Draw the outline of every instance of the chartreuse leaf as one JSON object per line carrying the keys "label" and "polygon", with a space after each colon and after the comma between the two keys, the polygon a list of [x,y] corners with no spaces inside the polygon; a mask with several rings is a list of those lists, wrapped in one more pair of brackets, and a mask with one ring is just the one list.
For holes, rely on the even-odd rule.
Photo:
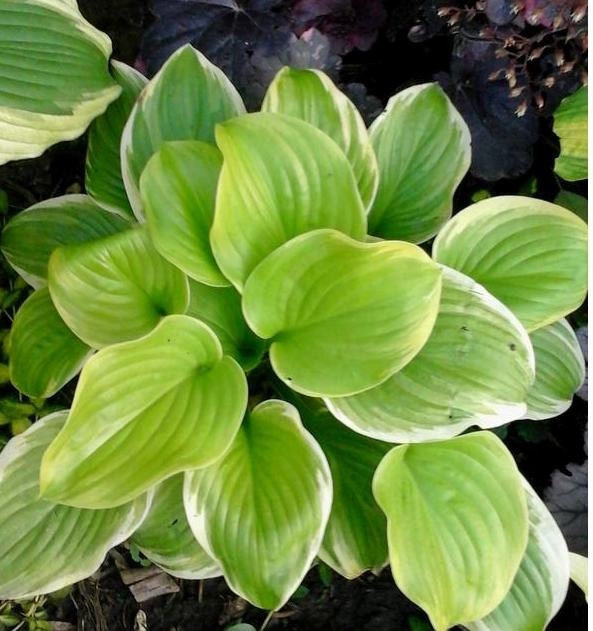
{"label": "chartreuse leaf", "polygon": [[360,243],[334,230],[318,230],[297,237],[280,247],[266,258],[249,277],[243,297],[243,310],[248,324],[258,336],[271,340],[270,358],[276,374],[295,391],[314,396],[344,396],[357,393],[377,385],[402,368],[418,353],[430,335],[438,310],[441,285],[441,271],[419,247],[403,242]]}
{"label": "chartreuse leaf", "polygon": [[483,431],[439,442],[398,446],[391,450],[380,463],[373,481],[373,490],[376,500],[387,516],[391,568],[395,581],[404,594],[427,612],[436,631],[444,631],[457,624],[473,621],[486,615],[499,605],[509,590],[524,554],[528,538],[527,502],[520,475],[510,453],[494,434]]}
{"label": "chartreuse leaf", "polygon": [[266,609],[279,609],[298,587],[319,549],[328,518],[332,500],[332,489],[329,467],[320,447],[302,425],[297,409],[284,401],[270,400],[257,405],[245,420],[230,449],[223,458],[206,468],[187,472],[184,497],[188,519],[194,534],[207,553],[219,563],[230,588],[256,606]]}
{"label": "chartreuse leaf", "polygon": [[351,431],[336,421],[326,411],[304,416],[304,424],[321,447],[329,463],[333,484],[333,497],[332,508],[319,555],[321,559],[337,572],[348,579],[355,578],[367,570],[380,571],[388,562],[385,516],[378,506],[373,496],[371,487],[373,475],[380,461],[392,445],[369,439]]}
{"label": "chartreuse leaf", "polygon": [[530,336],[535,353],[536,369],[536,378],[528,393],[527,404],[527,411],[524,418],[538,420],[550,418],[557,416],[568,409],[571,405],[574,393],[582,386],[585,378],[585,361],[578,341],[574,332],[566,320],[563,319],[534,331]]}
{"label": "chartreuse leaf", "polygon": [[3,0],[0,4],[0,165],[12,160],[36,157],[48,147],[60,141],[74,139],[83,133],[93,118],[101,114],[120,93],[120,89],[108,73],[108,59],[112,50],[109,38],[86,21],[78,10],[75,3],[56,0]]}
{"label": "chartreuse leaf", "polygon": [[111,66],[113,77],[122,89],[119,98],[111,104],[103,114],[94,120],[89,129],[88,145],[85,172],[85,187],[87,192],[101,205],[110,210],[133,216],[122,178],[120,152],[121,139],[125,125],[140,92],[147,83],[147,79],[133,68],[123,63],[113,60]]}
{"label": "chartreuse leaf", "polygon": [[209,143],[214,143],[214,129],[217,123],[244,113],[244,105],[238,93],[224,74],[193,47],[186,45],[175,52],[143,90],[134,107],[124,130],[121,149],[122,172],[127,194],[134,212],[139,219],[144,218],[139,190],[139,181],[143,170],[151,157],[165,141],[180,140],[199,140]]}
{"label": "chartreuse leaf", "polygon": [[417,356],[401,370],[376,387],[351,397],[325,399],[333,415],[354,430],[371,437],[399,443],[418,442],[455,436],[471,426],[494,427],[522,417],[526,410],[527,393],[535,377],[534,356],[528,335],[517,319],[506,307],[470,278],[445,266],[443,270],[443,286],[438,316],[430,337]]}
{"label": "chartreuse leaf", "polygon": [[569,552],[570,564],[570,577],[575,584],[582,590],[585,596],[586,600],[588,600],[588,559],[580,554]]}
{"label": "chartreuse leaf", "polygon": [[188,316],[176,315],[164,318],[154,330],[143,338],[102,349],[83,368],[67,424],[45,453],[40,474],[41,493],[44,497],[70,505],[94,508],[106,508],[124,503],[167,477],[184,470],[208,465],[225,452],[237,431],[246,407],[247,387],[244,373],[232,358],[224,356],[218,339],[206,325]]}
{"label": "chartreuse leaf", "polygon": [[54,249],[62,245],[75,244],[93,240],[123,231],[131,225],[127,220],[101,208],[87,195],[65,195],[36,204],[12,218],[2,231],[1,248],[4,255],[13,268],[33,287],[38,288],[47,284],[47,269],[50,256]]}
{"label": "chartreuse leaf", "polygon": [[470,206],[456,215],[436,237],[433,248],[433,257],[438,262],[458,270],[470,276],[511,309],[529,332],[551,323],[576,309],[584,300],[587,290],[587,225],[573,213],[556,205],[538,199],[516,196],[503,196],[486,199]]}
{"label": "chartreuse leaf", "polygon": [[193,279],[214,286],[226,286],[231,285],[218,268],[211,251],[209,235],[214,213],[217,183],[222,162],[221,154],[215,147],[199,141],[177,141],[164,143],[148,162],[140,179],[140,191],[149,230],[153,243],[161,255],[181,269]]}
{"label": "chartreuse leaf", "polygon": [[92,353],[91,349],[73,334],[58,314],[51,300],[47,288],[42,288],[33,293],[22,305],[17,312],[11,329],[10,356],[9,370],[11,382],[21,392],[32,398],[47,398],[53,395],[77,374],[84,363]]}
{"label": "chartreuse leaf", "polygon": [[158,254],[151,242],[145,227],[139,227],[116,235],[86,243],[58,248],[52,255],[49,266],[49,287],[52,299],[60,315],[75,334],[93,348],[98,348],[139,337],[149,332],[167,314],[184,313],[189,303],[189,287],[185,275]]}
{"label": "chartreuse leaf", "polygon": [[55,591],[90,576],[99,568],[108,550],[126,539],[141,523],[150,502],[145,494],[131,502],[110,510],[84,510],[53,503],[39,496],[39,469],[43,453],[63,425],[67,415],[65,410],[44,417],[23,433],[11,439],[0,455],[0,599],[20,599]]}
{"label": "chartreuse leaf", "polygon": [[369,230],[371,234],[388,239],[401,239],[419,244],[434,236],[451,215],[453,194],[470,166],[471,156],[471,139],[468,127],[443,90],[435,82],[411,87],[402,91],[391,98],[384,112],[375,120],[370,129],[371,138],[377,157],[380,175],[378,191],[369,216]]}
{"label": "chartreuse leaf", "polygon": [[569,581],[569,555],[565,540],[557,524],[545,505],[524,479],[528,507],[529,529],[529,536],[526,550],[510,590],[496,609],[480,620],[464,624],[471,631],[544,631],[550,621],[557,613],[565,599]]}
{"label": "chartreuse leaf", "polygon": [[190,303],[186,313],[206,323],[216,334],[222,346],[224,353],[234,358],[247,372],[259,364],[268,344],[253,333],[247,325],[244,319],[241,308],[241,297],[234,288],[213,287],[190,280]]}
{"label": "chartreuse leaf", "polygon": [[588,152],[587,148],[588,128],[588,86],[583,86],[570,96],[565,97],[554,113],[554,132],[560,137],[560,154],[555,163],[555,171],[562,178],[569,181],[585,180],[588,176]]}
{"label": "chartreuse leaf", "polygon": [[241,291],[250,273],[271,252],[297,235],[320,228],[333,228],[362,241],[366,232],[366,217],[351,167],[345,155],[332,139],[308,123],[285,115],[269,113],[257,113],[240,117],[217,126],[216,139],[225,159],[220,177],[211,241],[214,255],[222,272]]}
{"label": "chartreuse leaf", "polygon": [[133,535],[132,540],[146,557],[172,575],[184,579],[204,579],[222,575],[219,567],[204,551],[194,537],[187,520],[184,507],[182,493],[184,476],[181,472],[164,481],[155,488],[153,501],[145,519]]}
{"label": "chartreuse leaf", "polygon": [[332,138],[345,153],[352,167],[364,206],[368,209],[372,203],[378,186],[378,169],[377,162],[364,121],[353,103],[340,91],[326,74],[318,70],[283,67],[269,86],[262,105],[262,111],[281,113],[299,118],[315,126]]}

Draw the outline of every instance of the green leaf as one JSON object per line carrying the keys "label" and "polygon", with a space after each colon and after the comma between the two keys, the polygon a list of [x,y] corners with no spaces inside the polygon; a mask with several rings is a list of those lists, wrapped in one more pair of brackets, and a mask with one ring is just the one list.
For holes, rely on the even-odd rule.
{"label": "green leaf", "polygon": [[267,342],[257,337],[249,328],[244,319],[241,308],[241,297],[234,288],[227,288],[213,287],[190,280],[190,304],[186,313],[206,323],[214,332],[220,340],[224,353],[234,358],[242,367],[245,371],[249,371],[259,364],[268,346]]}
{"label": "green leaf", "polygon": [[369,216],[369,233],[388,239],[401,239],[417,243],[423,242],[435,235],[451,215],[453,194],[469,168],[471,159],[471,139],[468,127],[443,90],[435,82],[411,87],[402,91],[391,98],[385,111],[375,120],[370,129],[371,137],[378,161],[380,176],[377,194]]}
{"label": "green leaf", "polygon": [[582,386],[585,378],[585,361],[578,341],[574,332],[567,321],[563,319],[533,332],[530,336],[535,353],[536,377],[534,382],[528,393],[527,404],[527,411],[524,418],[536,420],[551,418],[559,415],[571,406],[574,393]]}
{"label": "green leaf", "polygon": [[381,385],[351,397],[326,399],[326,403],[333,414],[350,428],[365,435],[395,443],[420,442],[452,437],[475,425],[486,428],[493,427],[521,418],[525,414],[527,393],[535,377],[534,355],[528,335],[516,317],[500,302],[467,276],[445,267],[443,271],[443,285],[438,316],[429,339],[415,358]]}
{"label": "green leaf", "polygon": [[445,631],[456,624],[463,624],[481,618],[498,606],[510,588],[527,546],[528,534],[527,504],[521,477],[511,455],[503,444],[493,433],[483,431],[439,442],[398,446],[389,452],[378,467],[373,482],[373,494],[388,518],[388,540],[392,573],[398,586],[405,595],[427,612],[436,631]]}
{"label": "green leaf", "polygon": [[187,472],[184,496],[187,515],[194,534],[207,553],[219,563],[230,588],[253,604],[264,609],[279,609],[297,589],[319,549],[330,511],[332,496],[330,471],[322,451],[302,425],[297,409],[284,401],[270,400],[256,406],[247,418],[226,455],[208,468]]}
{"label": "green leaf", "polygon": [[88,23],[79,12],[75,3],[56,0],[1,0],[0,9],[0,165],[10,161],[39,156],[48,147],[60,141],[74,139],[81,135],[93,119],[104,111],[120,93],[120,89],[108,73],[108,59],[111,54],[111,43],[108,37]]}
{"label": "green leaf", "polygon": [[121,62],[113,60],[111,64],[113,77],[122,89],[121,96],[107,108],[104,114],[95,119],[89,130],[85,172],[85,188],[89,195],[101,205],[110,210],[133,216],[124,185],[121,168],[120,148],[123,130],[138,96],[148,80],[133,68]]}
{"label": "green leaf", "polygon": [[569,554],[570,562],[570,578],[584,593],[586,600],[588,600],[588,559],[582,555],[570,552]]}
{"label": "green leaf", "polygon": [[545,505],[528,483],[524,480],[528,506],[529,528],[529,537],[526,551],[510,590],[498,607],[488,615],[480,620],[464,624],[469,631],[544,631],[563,603],[566,596],[569,580],[569,555],[565,540],[557,524]]}
{"label": "green leaf", "polygon": [[53,395],[75,376],[92,353],[91,349],[74,335],[60,317],[51,300],[47,287],[36,291],[22,304],[15,317],[11,332],[11,344],[9,370],[12,383],[21,392],[30,397],[37,398],[47,398]]}
{"label": "green leaf", "polygon": [[195,280],[214,286],[229,286],[229,282],[221,273],[216,264],[210,247],[209,234],[214,214],[217,184],[222,161],[220,153],[215,147],[199,141],[179,141],[164,143],[147,164],[140,179],[140,192],[150,234],[155,247],[162,256],[174,264]]}
{"label": "green leaf", "polygon": [[334,140],[346,155],[352,167],[357,183],[359,192],[365,208],[370,208],[376,193],[378,184],[378,169],[377,162],[364,121],[353,103],[340,91],[326,74],[318,70],[284,67],[279,71],[267,90],[262,106],[262,111],[289,115],[304,120],[324,132]]}
{"label": "green leaf", "polygon": [[126,539],[140,524],[147,510],[149,500],[145,494],[132,502],[110,510],[82,510],[53,503],[39,497],[39,468],[43,453],[63,425],[68,412],[57,412],[38,421],[30,429],[11,440],[0,455],[0,599],[21,599],[55,591],[89,576],[99,568],[108,550]]}
{"label": "green leaf", "polygon": [[243,310],[248,324],[259,337],[271,339],[270,358],[276,374],[294,390],[311,396],[346,396],[376,386],[411,361],[428,339],[437,315],[441,285],[441,271],[419,247],[403,242],[360,243],[334,230],[318,230],[297,237],[280,247],[265,259],[249,277],[243,297]]}
{"label": "green leaf", "polygon": [[121,148],[122,172],[127,194],[134,212],[139,219],[144,218],[139,189],[139,181],[143,170],[151,157],[165,141],[180,140],[199,140],[213,144],[215,124],[244,113],[245,109],[240,96],[222,71],[207,60],[203,55],[188,44],[175,52],[143,90],[133,109],[124,131]]}
{"label": "green leaf", "polygon": [[470,276],[511,309],[529,332],[558,320],[581,305],[587,293],[587,225],[571,212],[556,205],[536,199],[516,196],[502,196],[492,198],[473,204],[456,215],[436,237],[433,247],[433,257],[438,262],[458,270]]}
{"label": "green leaf", "polygon": [[368,570],[379,572],[388,562],[385,517],[372,495],[372,480],[374,472],[382,458],[392,446],[362,436],[347,429],[326,413],[304,416],[304,424],[321,447],[329,463],[334,489],[331,513],[319,554],[320,558],[339,574],[349,579],[355,578]]}
{"label": "green leaf", "polygon": [[147,558],[170,574],[183,579],[202,579],[220,576],[221,571],[214,561],[207,555],[194,538],[186,517],[182,494],[184,477],[182,473],[167,479],[156,487],[153,500],[149,512],[139,528],[133,535],[131,540]]}
{"label": "green leaf", "polygon": [[560,190],[554,201],[554,203],[572,211],[585,222],[588,223],[588,200],[584,197],[578,194],[564,190]]}
{"label": "green leaf", "polygon": [[91,358],[83,368],[70,414],[64,428],[46,451],[41,468],[41,490],[44,497],[69,505],[92,508],[106,508],[124,503],[169,476],[188,469],[206,466],[224,454],[238,430],[247,403],[247,386],[244,373],[232,358],[223,356],[222,349],[216,337],[206,325],[190,317],[177,315],[164,318],[154,330],[143,338],[104,349]]}
{"label": "green leaf", "polygon": [[52,255],[49,266],[49,287],[52,299],[60,315],[75,334],[93,348],[98,348],[139,337],[151,331],[165,314],[185,313],[189,302],[189,288],[187,280],[183,273],[159,255],[150,241],[146,228],[139,227],[120,234],[86,243],[58,248]]}
{"label": "green leaf", "polygon": [[346,156],[331,138],[308,123],[281,114],[259,113],[240,117],[217,127],[216,139],[225,159],[220,177],[211,241],[214,255],[223,273],[241,291],[250,273],[268,255],[284,243],[296,236],[320,228],[333,228],[362,241],[366,231],[366,218],[352,170]]}
{"label": "green leaf", "polygon": [[120,232],[129,227],[129,222],[99,207],[90,197],[83,195],[66,195],[38,203],[17,215],[9,221],[2,232],[1,249],[8,262],[35,289],[46,285],[48,264],[51,253],[58,247],[64,245],[83,243]]}
{"label": "green leaf", "polygon": [[555,171],[562,178],[568,181],[575,181],[587,179],[588,175],[588,152],[587,148],[588,128],[588,86],[582,86],[578,91],[564,98],[554,113],[554,132],[559,136],[561,149],[555,164]]}

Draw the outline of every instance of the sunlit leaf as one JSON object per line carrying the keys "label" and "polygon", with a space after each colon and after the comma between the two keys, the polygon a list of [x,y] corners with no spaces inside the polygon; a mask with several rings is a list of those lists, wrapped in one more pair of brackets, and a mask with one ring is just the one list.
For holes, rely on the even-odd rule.
{"label": "sunlit leaf", "polygon": [[565,319],[559,321],[534,331],[530,336],[535,353],[536,367],[536,379],[528,393],[526,418],[539,420],[557,416],[568,409],[572,403],[573,395],[583,384],[585,377],[585,361],[578,341],[574,332]]}
{"label": "sunlit leaf", "polygon": [[362,240],[366,231],[366,218],[352,170],[346,156],[328,136],[308,123],[281,114],[259,113],[237,118],[217,127],[216,139],[225,159],[220,177],[211,242],[216,261],[224,274],[240,291],[257,264],[277,248],[295,236],[320,228],[333,228]]}
{"label": "sunlit leaf", "polygon": [[257,337],[249,328],[244,319],[241,308],[241,297],[234,288],[211,287],[194,281],[190,281],[190,304],[186,313],[206,323],[214,332],[220,340],[224,353],[232,357],[247,371],[255,367],[260,361],[268,345],[265,341]]}
{"label": "sunlit leaf", "polygon": [[402,368],[418,353],[430,335],[438,310],[441,285],[441,271],[419,247],[403,242],[360,243],[335,230],[317,230],[293,239],[269,255],[249,277],[243,297],[243,309],[248,324],[258,336],[271,340],[270,357],[274,369],[282,380],[297,391],[314,396],[344,396],[357,393],[377,385]]}
{"label": "sunlit leaf", "polygon": [[59,246],[86,242],[120,232],[129,227],[128,221],[99,207],[90,197],[82,195],[65,195],[36,204],[12,218],[3,229],[1,243],[2,252],[11,265],[28,283],[37,288],[47,284],[47,271],[50,254]]}
{"label": "sunlit leaf", "polygon": [[395,447],[384,457],[375,474],[373,489],[376,500],[387,515],[389,552],[392,572],[396,583],[404,594],[427,612],[436,631],[445,631],[456,624],[466,623],[483,617],[499,605],[509,590],[526,549],[528,538],[528,519],[526,498],[521,477],[511,455],[500,440],[491,432],[478,432],[444,441]]}
{"label": "sunlit leaf", "polygon": [[444,227],[435,240],[432,255],[436,261],[463,272],[481,284],[513,311],[529,332],[558,320],[579,307],[587,293],[587,225],[573,213],[559,206],[533,198],[514,196],[491,197],[472,205],[459,213]]}
{"label": "sunlit leaf", "polygon": [[182,494],[184,474],[176,474],[155,487],[153,500],[149,511],[145,519],[133,535],[131,540],[147,558],[173,576],[185,579],[202,579],[220,576],[221,571],[214,561],[208,556],[197,542],[191,530],[186,517]]}
{"label": "sunlit leaf", "polygon": [[338,573],[350,579],[355,578],[367,570],[380,571],[388,562],[385,516],[378,506],[372,494],[372,479],[379,462],[391,446],[362,436],[347,429],[326,412],[304,416],[304,423],[321,447],[329,463],[334,489],[331,513],[319,554],[320,558]]}
{"label": "sunlit leaf", "polygon": [[470,134],[465,122],[438,84],[433,83],[410,87],[391,98],[385,111],[375,120],[370,129],[372,142],[377,156],[380,175],[378,192],[369,214],[369,230],[371,234],[390,239],[400,239],[420,243],[434,236],[451,215],[453,194],[469,168],[471,157]]}
{"label": "sunlit leaf", "polygon": [[588,152],[587,148],[588,128],[588,89],[586,85],[564,99],[554,113],[554,130],[560,139],[561,150],[555,164],[555,172],[565,180],[572,181],[582,180],[588,178]]}
{"label": "sunlit leaf", "polygon": [[149,332],[167,314],[184,313],[189,303],[189,286],[183,273],[159,255],[150,241],[145,228],[136,228],[113,236],[78,245],[61,247],[53,253],[49,266],[49,287],[52,299],[60,315],[75,334],[93,348],[98,348],[139,337]]}
{"label": "sunlit leaf", "polygon": [[246,407],[247,387],[244,373],[232,358],[224,356],[218,339],[206,325],[188,316],[170,316],[163,319],[158,327],[143,338],[105,348],[89,360],[82,371],[70,414],[64,428],[45,453],[41,470],[41,490],[44,497],[73,506],[104,508],[122,504],[164,479],[178,472],[208,465],[224,454],[236,433]]}
{"label": "sunlit leaf", "polygon": [[569,579],[569,553],[561,532],[545,505],[528,483],[524,481],[528,505],[529,537],[526,551],[509,592],[498,607],[485,617],[480,620],[464,624],[469,631],[543,631],[562,605],[566,596]]}
{"label": "sunlit leaf", "polygon": [[214,286],[227,286],[231,283],[222,275],[216,264],[210,247],[209,234],[214,214],[217,184],[222,161],[220,153],[215,147],[199,141],[179,141],[164,143],[148,162],[140,181],[140,191],[149,230],[154,245],[161,255],[181,269],[193,279]]}
{"label": "sunlit leaf", "polygon": [[108,59],[111,54],[111,43],[108,37],[86,21],[78,10],[76,3],[57,0],[1,0],[0,10],[0,163],[39,156],[48,147],[60,141],[74,139],[81,135],[93,119],[104,111],[120,92],[120,88],[108,73]]}
{"label": "sunlit leaf", "polygon": [[105,208],[128,215],[133,215],[127,196],[122,178],[120,152],[121,139],[125,125],[137,98],[147,81],[145,77],[126,64],[113,60],[111,66],[113,77],[122,89],[119,98],[110,105],[104,113],[93,121],[89,131],[85,171],[85,188],[89,195]]}
{"label": "sunlit leaf", "polygon": [[586,599],[588,600],[588,558],[582,555],[570,552],[569,554],[570,562],[570,577],[584,593]]}
{"label": "sunlit leaf", "polygon": [[29,429],[11,440],[0,455],[0,599],[26,598],[55,591],[90,576],[98,569],[109,549],[124,541],[140,524],[148,507],[149,500],[145,494],[132,502],[113,509],[96,511],[73,508],[53,503],[39,497],[39,468],[43,453],[64,424],[68,412],[57,412],[38,421]]}
{"label": "sunlit leaf", "polygon": [[139,219],[143,218],[139,187],[139,181],[143,170],[151,157],[165,141],[180,140],[199,140],[210,143],[214,143],[214,129],[216,124],[243,113],[244,107],[240,97],[225,75],[199,52],[187,44],[175,52],[144,89],[134,107],[124,131],[121,150],[122,172],[127,194],[134,212]]}
{"label": "sunlit leaf", "polygon": [[15,317],[11,330],[9,371],[12,384],[21,392],[32,398],[47,398],[53,395],[76,375],[93,351],[72,333],[58,314],[51,300],[47,288],[42,288],[33,293],[20,307]]}
{"label": "sunlit leaf", "polygon": [[372,437],[396,443],[419,442],[455,436],[471,426],[494,427],[522,417],[526,410],[527,393],[533,381],[535,372],[533,351],[528,335],[517,319],[506,307],[470,278],[449,268],[444,268],[441,301],[435,325],[427,343],[413,360],[381,385],[351,397],[325,399],[330,411],[341,421],[356,431]]}
{"label": "sunlit leaf", "polygon": [[188,519],[198,541],[220,565],[227,581],[234,591],[257,606],[266,609],[279,609],[298,587],[319,549],[331,507],[332,491],[330,472],[322,451],[302,425],[297,410],[285,401],[270,400],[260,404],[249,414],[227,454],[212,466],[187,473],[184,495]]}
{"label": "sunlit leaf", "polygon": [[317,70],[302,70],[284,67],[277,75],[269,87],[262,105],[262,111],[274,112],[294,116],[312,124],[330,136],[343,150],[351,164],[365,208],[369,208],[375,196],[378,184],[378,172],[377,161],[363,120],[353,103],[339,90],[325,73]]}

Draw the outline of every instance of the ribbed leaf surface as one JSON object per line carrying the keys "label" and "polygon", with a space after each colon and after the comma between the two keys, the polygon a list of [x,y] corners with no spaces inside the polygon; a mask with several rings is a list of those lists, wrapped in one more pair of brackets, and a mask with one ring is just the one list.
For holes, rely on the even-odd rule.
{"label": "ribbed leaf surface", "polygon": [[588,178],[588,89],[586,85],[564,99],[554,113],[554,132],[559,136],[561,148],[559,157],[556,159],[555,168],[556,173],[565,180],[572,181],[582,180]]}
{"label": "ribbed leaf surface", "polygon": [[219,341],[206,325],[188,316],[169,316],[153,331],[141,339],[112,346],[99,352],[87,362],[82,372],[68,420],[64,428],[45,453],[41,470],[41,489],[44,497],[70,505],[94,508],[117,506],[138,495],[162,480],[178,472],[210,464],[226,451],[238,429],[248,401],[245,375],[233,359],[223,356]]}

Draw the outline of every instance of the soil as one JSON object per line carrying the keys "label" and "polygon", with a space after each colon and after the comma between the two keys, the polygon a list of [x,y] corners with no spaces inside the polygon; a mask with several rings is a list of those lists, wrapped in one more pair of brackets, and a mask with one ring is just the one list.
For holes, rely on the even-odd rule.
{"label": "soil", "polygon": [[[430,631],[425,614],[398,591],[387,569],[379,576],[368,574],[350,582],[334,574],[328,585],[323,582],[318,568],[313,568],[306,578],[299,598],[294,598],[268,622],[266,629],[300,631]],[[247,622],[259,629],[268,614],[250,605],[232,593],[221,578],[201,582],[180,581],[180,593],[154,599],[142,605],[149,631],[214,631],[239,621]],[[557,469],[565,471],[568,463],[582,463],[586,458],[583,442],[587,415],[586,404],[576,398],[572,408],[557,419],[542,422],[520,421],[511,425],[503,438],[515,457],[519,468],[540,495],[549,484],[552,472]],[[38,159],[0,166],[0,187],[9,194],[9,215],[43,199],[83,190],[85,138],[55,146]],[[97,579],[90,579],[74,587],[70,596],[50,611],[50,619],[69,621],[82,631],[135,631],[135,621],[140,607],[120,579],[112,557],[108,557]],[[399,59],[413,59],[413,65],[394,65],[392,74],[382,67],[362,69],[356,53],[345,60],[349,81],[370,79],[369,92],[384,99],[403,85],[430,80],[447,58],[448,43],[440,40],[415,46],[412,55],[410,45],[403,37]],[[116,58],[134,63],[142,33],[151,20],[146,0],[80,0],[81,9],[94,24],[112,36]],[[572,583],[566,601],[548,630],[553,631],[585,631],[587,608],[582,594]],[[504,181],[488,188],[498,194],[517,193],[525,182],[535,174],[551,172],[550,165],[558,150],[552,141],[543,138],[538,147],[536,164],[529,176],[519,181]],[[468,177],[456,196],[456,207],[468,205],[470,195],[482,185]],[[557,183],[539,177],[538,195],[552,200],[557,192]],[[122,550],[131,566],[135,563]],[[398,1],[404,8],[412,4]],[[571,188],[581,193],[581,185]]]}

